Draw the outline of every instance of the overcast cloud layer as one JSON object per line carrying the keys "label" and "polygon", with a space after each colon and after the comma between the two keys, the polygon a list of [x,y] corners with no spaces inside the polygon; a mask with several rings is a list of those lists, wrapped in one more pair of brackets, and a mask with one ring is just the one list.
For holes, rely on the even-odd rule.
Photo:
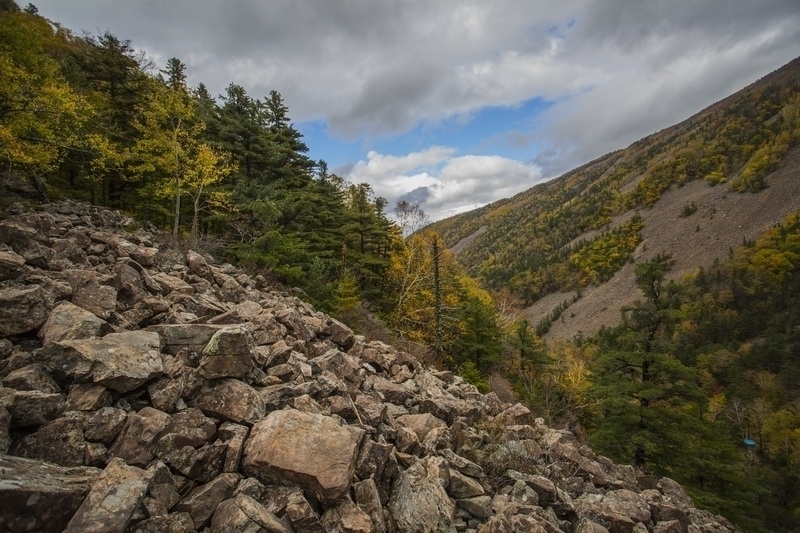
{"label": "overcast cloud layer", "polygon": [[[233,81],[257,98],[276,88],[284,97],[296,124],[324,121],[328,143],[311,149],[312,155],[344,149],[350,158],[333,169],[349,180],[369,183],[392,204],[400,198],[418,202],[435,219],[508,196],[683,119],[779,67],[800,54],[800,3],[796,0],[531,0],[427,1],[397,0],[228,0],[38,0],[40,13],[74,30],[109,31],[147,52],[161,66],[174,55],[188,65],[190,83],[204,82],[215,95]],[[490,109],[522,106],[536,97],[548,104],[515,120],[501,136],[509,149],[502,156],[477,152],[477,142],[443,146],[434,138],[427,147],[410,151],[391,144],[422,127],[435,133],[440,125],[457,123],[467,131],[475,114]],[[371,149],[379,144],[387,154]]]}

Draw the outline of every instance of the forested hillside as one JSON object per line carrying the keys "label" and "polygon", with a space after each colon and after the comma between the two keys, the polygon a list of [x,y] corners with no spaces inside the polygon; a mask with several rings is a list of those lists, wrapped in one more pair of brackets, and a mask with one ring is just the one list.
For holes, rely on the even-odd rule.
{"label": "forested hillside", "polygon": [[[503,370],[538,414],[584,432],[593,448],[617,460],[632,463],[643,471],[673,476],[690,487],[696,500],[724,513],[746,530],[797,531],[800,508],[800,409],[798,332],[800,328],[798,218],[800,211],[800,60],[796,60],[749,87],[678,124],[509,199],[433,224],[461,263],[502,301],[521,308],[530,321],[529,331],[511,332]],[[532,340],[529,350],[514,348],[515,337],[520,345]],[[541,345],[536,336],[546,336],[550,342]]]}
{"label": "forested hillside", "polygon": [[[723,513],[747,531],[797,531],[800,526],[800,317],[800,187],[796,178],[800,152],[800,59],[696,116],[517,196],[432,225],[416,204],[389,206],[366,185],[350,183],[329,172],[325,162],[312,160],[279,92],[252,96],[240,85],[230,84],[222,95],[211,95],[205,85],[187,86],[187,66],[178,57],[156,66],[124,39],[110,34],[78,35],[7,0],[0,1],[0,218],[23,211],[26,203],[71,198],[124,211],[149,231],[166,230],[173,246],[213,253],[246,269],[258,283],[292,291],[374,340],[390,341],[430,365],[455,370],[485,393],[491,384],[504,401],[521,399],[549,423],[569,429],[599,452],[634,466],[643,485],[649,475],[670,476],[687,485],[697,504]],[[548,472],[580,491],[589,473]],[[543,336],[566,323],[589,326],[579,334]],[[535,320],[528,307],[545,302]]]}
{"label": "forested hillside", "polygon": [[[386,200],[375,195],[369,185],[350,183],[329,172],[325,161],[311,161],[301,134],[292,124],[287,106],[276,90],[263,97],[248,94],[243,86],[231,83],[222,95],[212,96],[204,85],[187,86],[187,66],[178,58],[170,58],[166,65],[154,65],[126,39],[109,34],[80,36],[38,15],[33,5],[21,11],[13,2],[5,2],[0,17],[0,151],[3,160],[1,208],[17,200],[74,198],[125,211],[144,224],[171,231],[174,238],[196,248],[207,248],[275,284],[300,289],[317,308],[330,312],[374,336],[398,341],[421,357],[453,366],[469,360],[484,368],[498,353],[499,334],[490,296],[460,270],[433,233],[403,239],[403,224],[420,224],[426,216],[414,206],[397,206],[400,225],[388,219]],[[489,318],[489,338],[466,342],[460,332],[469,330],[476,316]]]}
{"label": "forested hillside", "polygon": [[[645,212],[657,203],[664,193],[697,181],[722,188],[731,193],[756,193],[768,187],[767,176],[800,140],[800,62],[799,58],[747,88],[680,123],[576,169],[550,182],[539,185],[514,197],[433,224],[450,248],[483,227],[483,232],[459,253],[459,261],[491,288],[509,290],[530,304],[551,293],[583,289],[607,281],[628,262],[641,240],[642,221],[635,212]],[[691,216],[699,206],[688,203],[671,218]],[[660,219],[653,224],[671,224],[671,219]]]}

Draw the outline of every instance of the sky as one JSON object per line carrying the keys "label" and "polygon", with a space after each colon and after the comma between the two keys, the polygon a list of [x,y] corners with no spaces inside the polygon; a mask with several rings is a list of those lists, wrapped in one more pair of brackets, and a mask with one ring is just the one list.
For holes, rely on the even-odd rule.
{"label": "sky", "polygon": [[40,14],[74,31],[98,34],[108,31],[145,53],[162,69],[171,56],[186,63],[189,84],[204,83],[214,95],[223,94],[230,82],[243,86],[251,97],[264,98],[273,89],[281,93],[295,127],[303,134],[311,159],[327,161],[329,170],[354,183],[367,183],[393,207],[400,200],[418,203],[433,221],[515,194],[680,121],[800,56],[800,0],[193,0],[33,0]]}

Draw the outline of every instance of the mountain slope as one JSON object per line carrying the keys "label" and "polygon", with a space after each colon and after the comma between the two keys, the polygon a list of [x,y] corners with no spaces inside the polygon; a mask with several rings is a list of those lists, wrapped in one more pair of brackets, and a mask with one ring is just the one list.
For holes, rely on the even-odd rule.
{"label": "mountain slope", "polygon": [[648,259],[660,252],[671,252],[677,263],[671,274],[673,278],[726,257],[731,248],[755,237],[800,207],[800,191],[796,176],[800,156],[796,147],[800,139],[800,58],[767,76],[682,122],[639,141],[624,150],[605,155],[554,180],[482,208],[435,223],[433,227],[458,254],[459,260],[491,289],[507,288],[527,302],[530,319],[538,324],[542,319],[551,337],[571,338],[579,332],[590,335],[602,326],[618,322],[620,308],[637,297],[630,262]]}
{"label": "mountain slope", "polygon": [[366,339],[297,298],[268,288],[263,280],[190,250],[180,251],[166,235],[141,229],[125,215],[74,202],[60,202],[0,220],[0,531],[80,532],[103,531],[251,531],[290,532],[537,531],[738,531],[727,519],[696,508],[682,486],[667,477],[641,476],[633,467],[618,465],[584,447],[571,432],[549,428],[521,404],[503,404],[494,393],[485,395],[454,374],[426,368],[410,355],[381,342]]}

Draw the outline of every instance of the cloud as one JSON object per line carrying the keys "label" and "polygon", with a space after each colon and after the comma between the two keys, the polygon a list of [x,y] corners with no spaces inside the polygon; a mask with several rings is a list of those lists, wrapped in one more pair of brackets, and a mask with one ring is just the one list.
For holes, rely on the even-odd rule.
{"label": "cloud", "polygon": [[422,197],[431,213],[447,214],[498,196],[486,190],[513,191],[543,176],[554,176],[687,117],[793,59],[800,49],[800,12],[796,0],[532,0],[443,0],[432,2],[345,0],[229,0],[139,0],[36,0],[41,13],[71,28],[93,32],[108,30],[150,54],[161,65],[173,55],[187,63],[190,83],[203,82],[217,95],[231,82],[243,85],[251,96],[262,97],[274,89],[282,93],[294,122],[318,121],[326,124],[328,135],[371,149],[378,142],[421,129],[435,132],[440,124],[457,124],[465,129],[480,111],[495,108],[522,109],[521,104],[537,98],[547,102],[546,110],[517,120],[505,137],[508,148],[536,166],[509,159],[467,155],[470,150],[426,145],[456,144],[431,137],[429,144],[411,143],[416,152],[392,156],[373,152],[339,173],[370,182],[388,198]]}
{"label": "cloud", "polygon": [[434,147],[424,151],[411,153],[405,156],[382,155],[374,151],[369,152],[367,160],[359,161],[344,178],[354,183],[369,183],[376,194],[387,199],[390,207],[403,200],[419,204],[433,221],[460,213],[515,194],[531,187],[542,180],[542,174],[537,167],[499,156],[455,155],[455,149],[443,147]]}

